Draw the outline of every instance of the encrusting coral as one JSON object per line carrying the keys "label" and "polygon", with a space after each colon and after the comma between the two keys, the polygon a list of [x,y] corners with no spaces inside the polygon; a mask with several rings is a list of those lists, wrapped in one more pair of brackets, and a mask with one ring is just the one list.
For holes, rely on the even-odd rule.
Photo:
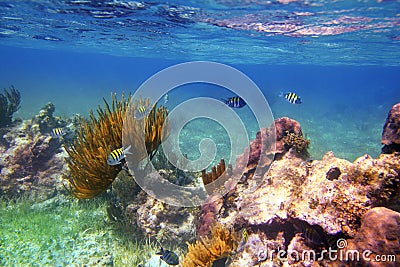
{"label": "encrusting coral", "polygon": [[237,238],[235,236],[234,232],[225,227],[221,224],[217,224],[212,227],[211,232],[209,236],[200,236],[197,241],[193,244],[188,244],[188,252],[185,256],[182,262],[182,267],[207,267],[212,266],[214,261],[224,257],[229,257],[232,252],[236,251],[238,244]]}
{"label": "encrusting coral", "polygon": [[[130,95],[127,99],[123,96],[119,102],[113,94],[111,107],[104,98],[105,105],[104,109],[99,106],[97,110],[98,118],[91,111],[89,121],[82,120],[81,128],[78,131],[77,138],[71,146],[65,147],[69,157],[67,160],[71,175],[67,178],[70,192],[77,198],[92,198],[104,192],[112,183],[120,170],[120,166],[111,166],[107,164],[106,160],[110,152],[122,146],[122,133],[123,125],[129,124],[134,131],[140,130],[143,121],[146,127],[145,137],[147,154],[137,153],[135,151],[134,155],[153,155],[161,142],[164,122],[167,116],[167,112],[165,108],[161,106],[156,110],[155,105],[146,120],[133,120],[133,116],[125,116],[125,113],[133,108],[128,109],[128,105],[132,99]],[[139,142],[134,138],[139,134],[129,134],[133,150],[141,146],[135,145]],[[134,106],[138,104],[135,101]]]}
{"label": "encrusting coral", "polygon": [[12,85],[9,90],[5,89],[4,90],[4,94],[0,93],[0,127],[9,126],[12,122],[12,116],[20,107],[21,100],[20,91],[16,90]]}
{"label": "encrusting coral", "polygon": [[298,153],[304,153],[308,147],[310,143],[310,140],[303,138],[301,131],[298,133],[299,134],[287,131],[286,130],[285,135],[282,139],[282,140],[286,146],[295,148]]}

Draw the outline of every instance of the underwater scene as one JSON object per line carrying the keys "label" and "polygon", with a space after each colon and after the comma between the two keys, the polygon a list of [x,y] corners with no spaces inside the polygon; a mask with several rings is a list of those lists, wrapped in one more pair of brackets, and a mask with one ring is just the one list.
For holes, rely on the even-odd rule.
{"label": "underwater scene", "polygon": [[128,1],[56,0],[0,1],[0,194],[0,266],[90,266],[181,267],[354,266],[400,266],[400,0],[335,1],[317,0],[214,0]]}

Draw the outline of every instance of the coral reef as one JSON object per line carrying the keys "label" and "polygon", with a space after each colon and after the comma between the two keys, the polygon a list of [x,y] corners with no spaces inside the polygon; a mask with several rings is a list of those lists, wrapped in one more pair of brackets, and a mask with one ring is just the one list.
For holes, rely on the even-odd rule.
{"label": "coral reef", "polygon": [[400,103],[398,103],[393,106],[389,112],[383,129],[382,138],[382,144],[384,145],[382,149],[382,153],[392,153],[397,151],[398,153],[400,150]]}
{"label": "coral reef", "polygon": [[[77,138],[72,145],[65,147],[69,157],[67,161],[71,174],[67,179],[70,191],[76,198],[91,198],[97,196],[106,190],[114,180],[120,170],[121,166],[111,166],[107,164],[106,159],[110,152],[122,146],[122,128],[125,127],[131,131],[123,131],[127,135],[123,137],[132,144],[132,148],[135,152],[131,157],[138,157],[133,159],[137,163],[142,159],[148,155],[152,156],[157,149],[163,137],[164,132],[163,127],[167,114],[166,109],[162,106],[157,109],[153,108],[146,120],[135,120],[133,114],[125,114],[127,110],[133,113],[132,108],[128,109],[128,105],[131,100],[131,95],[127,99],[123,96],[119,102],[113,94],[111,107],[104,98],[105,108],[98,107],[97,112],[97,118],[92,111],[90,114],[90,121],[82,121],[81,127],[78,131]],[[144,151],[140,152],[141,144],[140,135],[137,134],[141,129],[143,121],[145,121],[145,142],[147,153]],[[133,103],[134,106],[139,103]]]}
{"label": "coral reef", "polygon": [[126,206],[134,200],[136,196],[141,190],[141,189],[132,176],[125,170],[121,170],[118,174],[115,180],[112,185],[112,190],[117,196],[124,206]]}
{"label": "coral reef", "polygon": [[40,133],[45,134],[49,134],[55,128],[62,127],[66,126],[67,122],[63,119],[61,117],[55,116],[54,115],[55,107],[53,103],[49,102],[42,107],[38,115],[36,115],[33,119],[32,117],[32,121],[35,126],[35,127],[39,127],[39,129]]}
{"label": "coral reef", "polygon": [[68,172],[63,160],[67,156],[65,152],[61,150],[61,145],[59,140],[48,135],[43,135],[38,131],[34,131],[40,126],[31,120],[27,120],[9,129],[3,136],[3,141],[0,147],[0,170],[1,174],[0,183],[0,196],[7,198],[13,198],[23,196],[27,196],[39,200],[43,200],[55,196],[57,193],[65,191],[62,182],[62,175]]}
{"label": "coral reef", "polygon": [[195,236],[194,229],[195,221],[198,213],[197,209],[189,209],[181,207],[171,206],[161,202],[149,196],[143,191],[141,191],[134,201],[127,206],[125,210],[125,214],[128,227],[138,230],[147,236],[161,243],[167,243],[176,244],[176,240],[193,240]]}
{"label": "coral reef", "polygon": [[20,108],[21,99],[20,92],[16,90],[12,85],[9,90],[5,89],[4,90],[4,94],[0,92],[0,127],[10,126],[12,122],[12,117],[15,112]]}
{"label": "coral reef", "polygon": [[224,257],[228,257],[236,250],[238,246],[238,242],[236,237],[233,231],[228,229],[221,224],[217,224],[212,227],[211,232],[208,236],[202,236],[193,244],[188,244],[188,252],[185,256],[182,262],[182,267],[208,267],[212,265],[214,261]]}
{"label": "coral reef", "polygon": [[[359,255],[359,260],[354,260],[352,261],[350,257],[347,259],[345,258],[341,260],[347,265],[354,266],[356,262],[359,266],[371,266],[375,267],[382,266],[400,266],[400,213],[391,210],[383,207],[376,207],[364,214],[361,221],[361,227],[355,238],[347,241],[347,246],[343,248],[343,255],[352,255],[348,252],[354,251],[358,251]],[[367,250],[372,253],[362,254]]]}
{"label": "coral reef", "polygon": [[[259,256],[268,250],[278,249],[271,244],[279,244],[279,249],[286,253],[292,250],[301,250],[314,249],[317,253],[329,247],[334,248],[338,239],[343,238],[352,239],[359,232],[362,218],[369,210],[377,206],[385,206],[399,211],[400,187],[400,153],[381,154],[376,160],[367,155],[358,158],[352,163],[343,159],[336,158],[332,152],[327,152],[321,160],[309,160],[295,150],[284,146],[285,133],[290,132],[300,135],[302,130],[297,122],[285,118],[276,120],[277,138],[276,150],[278,154],[269,169],[263,168],[256,175],[254,170],[257,165],[251,162],[245,167],[246,182],[239,182],[235,188],[220,200],[204,205],[197,229],[198,233],[205,233],[211,223],[220,223],[229,228],[239,229],[244,226],[250,230],[249,240],[255,240],[253,245],[247,244],[242,251],[238,251],[232,263],[233,266],[250,266],[274,264],[281,265],[274,259]],[[268,136],[271,129],[262,129],[255,140],[250,143],[250,152],[243,154],[237,159],[237,163],[244,162],[244,158],[252,155],[254,159],[270,161],[270,158],[261,158],[272,151],[260,136]],[[292,267],[304,264],[313,266],[318,263],[314,260],[305,261],[293,260],[288,262]],[[260,183],[258,188],[254,188],[252,184],[256,177]],[[322,264],[330,265],[329,258],[322,258]],[[261,161],[258,166],[267,166]],[[233,176],[242,174],[234,171]]]}
{"label": "coral reef", "polygon": [[222,198],[218,198],[213,201],[208,202],[201,207],[201,212],[198,224],[197,225],[197,232],[196,230],[197,236],[199,236],[204,235],[210,231],[210,227],[216,223],[217,217],[219,215],[222,208],[224,202]]}
{"label": "coral reef", "polygon": [[[283,117],[275,120],[273,124],[268,128],[263,128],[256,134],[256,138],[250,142],[249,148],[245,150],[243,154],[237,158],[233,172],[235,176],[239,175],[241,176],[240,180],[244,182],[253,177],[257,168],[261,172],[265,172],[270,166],[274,159],[280,159],[285,153],[289,151],[290,147],[286,146],[284,140],[287,132],[293,133],[297,135],[302,135],[300,124],[296,121],[287,117]],[[260,173],[255,175],[259,177]]]}

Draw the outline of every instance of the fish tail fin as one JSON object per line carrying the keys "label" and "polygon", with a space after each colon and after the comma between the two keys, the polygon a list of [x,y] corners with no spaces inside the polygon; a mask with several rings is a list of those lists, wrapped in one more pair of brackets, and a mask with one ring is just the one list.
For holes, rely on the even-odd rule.
{"label": "fish tail fin", "polygon": [[279,92],[278,96],[280,97],[284,97],[284,92]]}
{"label": "fish tail fin", "polygon": [[133,154],[133,153],[129,151],[131,147],[131,145],[128,146],[128,147],[123,150],[123,154]]}
{"label": "fish tail fin", "polygon": [[220,98],[221,101],[226,104],[229,102],[227,99]]}
{"label": "fish tail fin", "polygon": [[159,251],[154,254],[159,255],[163,255],[164,249],[163,251],[163,247],[161,247],[160,251]]}

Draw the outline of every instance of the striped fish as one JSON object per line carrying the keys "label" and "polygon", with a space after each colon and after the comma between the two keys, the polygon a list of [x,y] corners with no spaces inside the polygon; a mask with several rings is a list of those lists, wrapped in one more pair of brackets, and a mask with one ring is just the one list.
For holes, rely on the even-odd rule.
{"label": "striped fish", "polygon": [[241,231],[241,238],[242,236],[241,240],[238,245],[236,252],[240,252],[244,250],[245,247],[248,240],[249,235],[247,229],[244,227]]}
{"label": "striped fish", "polygon": [[125,150],[123,147],[118,149],[113,150],[109,155],[107,159],[107,164],[110,165],[117,165],[121,163],[121,160],[125,158],[125,154],[133,154],[128,150],[132,147],[131,146],[130,144]]}
{"label": "striped fish", "polygon": [[248,232],[246,228],[243,228],[242,231],[242,239],[243,243],[247,243],[248,239]]}
{"label": "striped fish", "polygon": [[63,128],[56,128],[52,129],[52,130],[50,134],[53,137],[59,137],[57,138],[64,136],[66,133]]}
{"label": "striped fish", "polygon": [[289,103],[294,104],[301,104],[302,102],[301,98],[296,93],[290,92],[286,92],[288,93],[282,93],[281,92],[280,97],[284,97]]}
{"label": "striped fish", "polygon": [[318,246],[324,245],[324,236],[318,232],[315,228],[311,227],[306,227],[306,228],[302,230],[302,237],[306,239],[307,242],[313,245]]}
{"label": "striped fish", "polygon": [[161,251],[156,253],[156,255],[161,255],[160,258],[162,260],[168,264],[169,265],[178,265],[179,263],[179,258],[177,254],[173,252],[168,250],[163,250],[165,249],[161,248]]}
{"label": "striped fish", "polygon": [[235,108],[241,108],[245,106],[246,104],[246,103],[241,97],[237,96],[233,97],[231,97],[226,100],[223,99],[224,103],[230,107]]}
{"label": "striped fish", "polygon": [[152,108],[151,105],[140,105],[142,106],[138,106],[134,112],[134,117],[136,120],[140,120],[147,116],[150,112]]}

